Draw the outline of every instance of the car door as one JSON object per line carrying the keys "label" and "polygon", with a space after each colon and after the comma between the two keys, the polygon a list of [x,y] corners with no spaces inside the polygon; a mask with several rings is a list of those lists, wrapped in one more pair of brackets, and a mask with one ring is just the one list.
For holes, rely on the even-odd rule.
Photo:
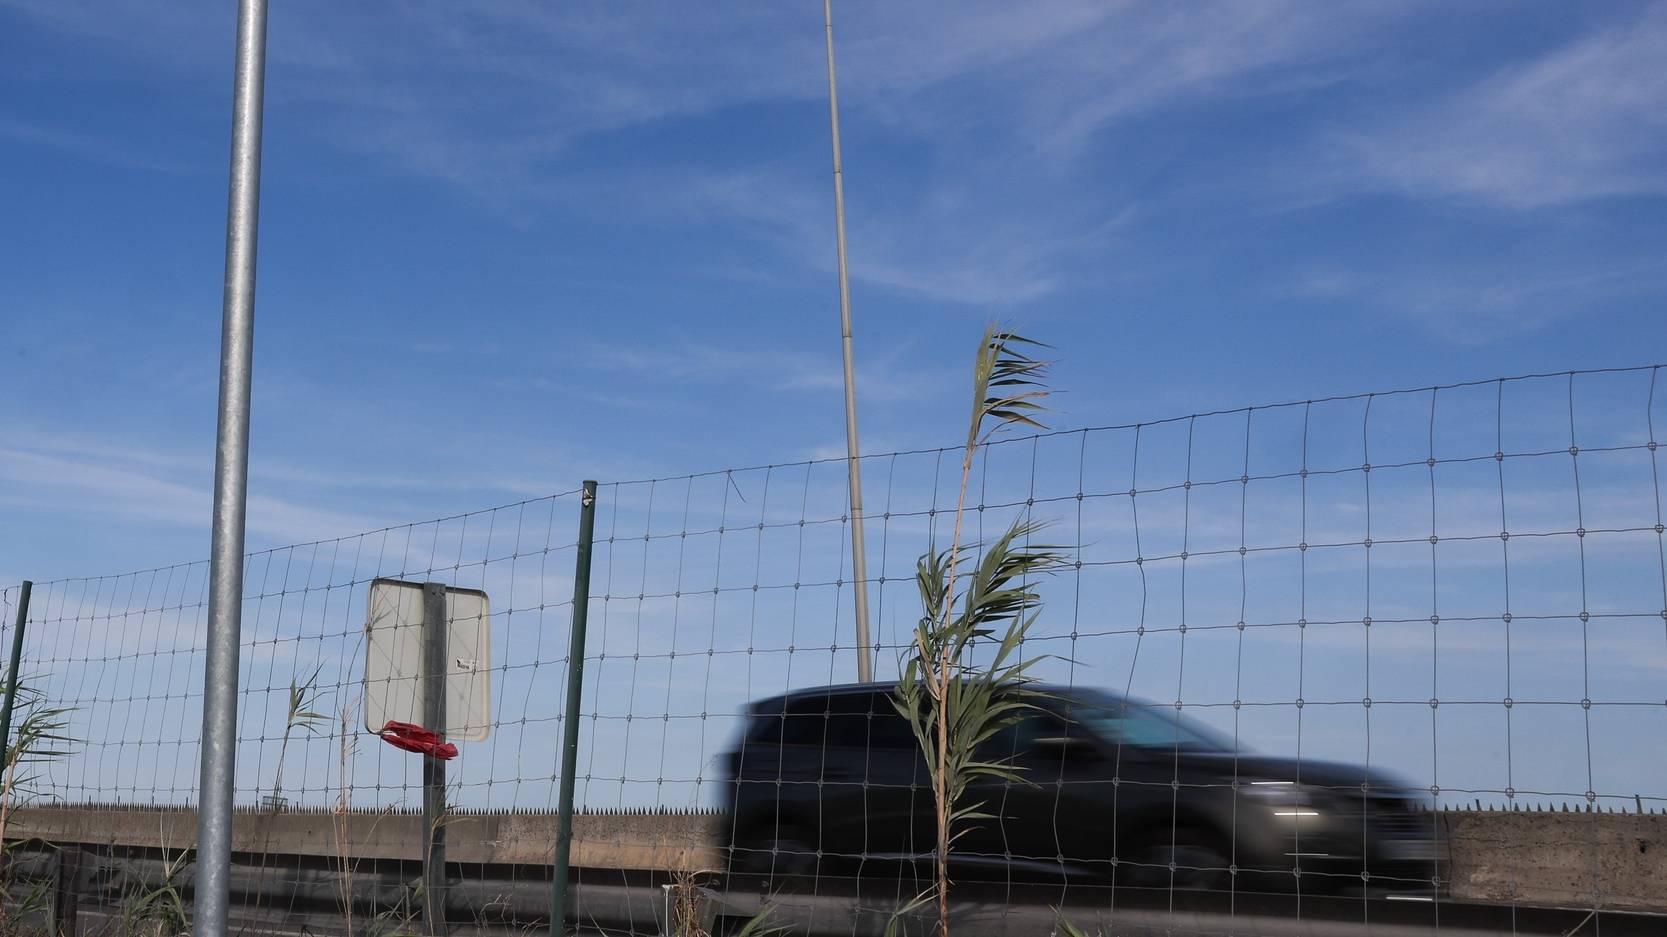
{"label": "car door", "polygon": [[924,759],[906,721],[895,711],[888,693],[878,691],[835,694],[828,699],[826,744],[822,767],[822,808],[823,850],[866,867],[872,859],[889,863],[896,858],[931,851],[935,840],[931,819],[931,793]]}
{"label": "car door", "polygon": [[[1101,843],[1078,843],[1078,855],[1098,855],[1103,864],[1115,858],[1115,879],[1121,883],[1142,884],[1169,880],[1170,850],[1183,840],[1210,832],[1204,828],[1219,811],[1221,795],[1231,796],[1230,790],[1210,790],[1188,756],[1190,742],[1174,711],[1129,701],[1116,701],[1084,709],[1079,715],[1084,722],[1091,723],[1107,763],[1100,773],[1110,775],[1110,795],[1102,795],[1097,813],[1109,822],[1109,829],[1101,828]],[[1080,784],[1073,786],[1087,792],[1097,785]],[[1083,802],[1078,808],[1089,811],[1092,806]]]}
{"label": "car door", "polygon": [[[1114,733],[1095,730],[1073,715],[1070,701],[1058,701],[1056,710],[1042,713],[1013,727],[1010,741],[1012,763],[1029,783],[1005,782],[1001,785],[1002,848],[1006,851],[1008,868],[1015,873],[1056,876],[1086,874],[1108,877],[1123,863],[1145,861],[1151,837],[1169,828],[1176,800],[1174,753],[1158,751]],[[1095,721],[1103,730],[1105,719]]]}
{"label": "car door", "polygon": [[1008,727],[989,740],[980,753],[981,760],[1004,765],[1015,774],[1015,778],[983,777],[969,784],[963,803],[980,805],[977,811],[991,816],[966,821],[953,850],[964,876],[986,880],[1007,881],[1059,876],[1061,847],[1071,836],[1063,831],[1078,820],[1062,808],[1071,794],[1060,785],[1073,756],[1070,727],[1063,719],[1050,712],[1039,712]]}

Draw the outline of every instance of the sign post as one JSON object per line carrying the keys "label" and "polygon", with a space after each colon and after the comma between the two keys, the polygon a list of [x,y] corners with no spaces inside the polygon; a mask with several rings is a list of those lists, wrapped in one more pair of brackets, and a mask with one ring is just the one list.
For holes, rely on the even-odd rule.
{"label": "sign post", "polygon": [[[423,755],[423,819],[424,825],[423,902],[426,933],[432,937],[445,934],[446,887],[444,825],[446,770],[444,759],[431,753]],[[423,725],[443,737],[447,726],[446,693],[448,642],[446,587],[441,583],[429,582],[422,586],[422,672]]]}
{"label": "sign post", "polygon": [[445,849],[447,761],[459,755],[455,741],[484,741],[491,733],[491,695],[490,604],[486,592],[431,582],[422,583],[378,578],[371,583],[367,604],[365,678],[365,726],[391,745],[422,756],[421,909],[426,936],[446,935],[447,882]]}

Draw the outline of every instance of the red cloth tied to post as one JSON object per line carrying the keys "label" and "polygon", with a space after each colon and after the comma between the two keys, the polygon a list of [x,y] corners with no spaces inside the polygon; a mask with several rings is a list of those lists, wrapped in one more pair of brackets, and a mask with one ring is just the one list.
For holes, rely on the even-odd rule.
{"label": "red cloth tied to post", "polygon": [[390,720],[378,734],[385,741],[401,749],[443,760],[454,759],[459,753],[458,748],[453,744],[444,741],[441,735],[415,724]]}

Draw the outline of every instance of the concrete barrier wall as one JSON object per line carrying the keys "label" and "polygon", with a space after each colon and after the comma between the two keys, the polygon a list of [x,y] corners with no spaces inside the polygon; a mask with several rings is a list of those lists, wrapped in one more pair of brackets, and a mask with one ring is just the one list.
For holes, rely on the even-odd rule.
{"label": "concrete barrier wall", "polygon": [[[239,812],[233,825],[235,852],[373,859],[414,859],[420,856],[422,817],[405,813],[295,813]],[[576,814],[572,863],[577,866],[620,869],[696,870],[721,868],[715,845],[722,817],[715,814]],[[195,810],[26,808],[14,811],[6,829],[7,839],[36,839],[46,842],[184,850],[195,846],[196,814]],[[445,821],[447,858],[454,863],[551,864],[558,820],[554,814],[459,814]]]}
{"label": "concrete barrier wall", "polygon": [[1667,912],[1667,815],[1568,812],[1457,812],[1443,813],[1447,834],[1453,897],[1464,900]]}
{"label": "concrete barrier wall", "polygon": [[[1667,815],[1560,812],[1458,812],[1442,813],[1448,848],[1452,898],[1458,900],[1667,912]],[[575,817],[574,865],[581,867],[640,870],[716,870],[723,866],[715,845],[726,818],[715,814],[580,814]],[[234,826],[234,851],[329,857],[344,855],[369,859],[413,859],[419,855],[420,816],[395,813],[240,813]],[[26,808],[13,812],[5,834],[10,839],[183,850],[195,845],[195,811],[150,809]],[[557,818],[550,814],[464,814],[447,821],[447,859],[464,863],[549,864],[552,857]]]}

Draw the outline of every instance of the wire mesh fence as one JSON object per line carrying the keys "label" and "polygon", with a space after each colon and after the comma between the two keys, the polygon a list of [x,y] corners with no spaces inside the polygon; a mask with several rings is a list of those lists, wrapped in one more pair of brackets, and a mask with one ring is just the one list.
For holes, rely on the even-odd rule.
{"label": "wire mesh fence", "polygon": [[[1292,894],[1291,914],[1348,895],[1355,920],[1381,895],[1602,909],[1649,908],[1660,873],[1624,868],[1626,842],[1658,841],[1667,786],[1667,572],[1657,435],[1667,418],[1659,366],[1543,375],[1297,402],[1001,439],[978,451],[966,521],[977,540],[1034,519],[1070,563],[1037,583],[1046,605],[1024,642],[1055,702],[996,739],[1029,779],[977,788],[988,813],[956,846],[958,881],[994,883],[997,906],[1076,907],[1089,923],[1177,908],[1199,894],[1227,896],[1213,913],[1250,915],[1242,895]],[[780,464],[599,485],[582,707],[563,712],[579,499],[575,491],[412,525],[255,553],[246,558],[237,773],[240,854],[260,855],[243,892],[247,912],[269,922],[298,920],[302,892],[370,921],[409,901],[422,759],[381,742],[366,715],[367,601],[374,579],[438,582],[489,596],[488,733],[448,765],[446,837],[467,919],[522,921],[547,890],[562,720],[580,720],[575,863],[590,918],[655,933],[670,912],[654,875],[692,874],[709,906],[856,895],[818,912],[832,933],[864,933],[924,885],[934,834],[923,758],[881,689],[804,692],[855,680],[844,459]],[[77,809],[101,811],[104,842],[156,861],[190,841],[190,828],[155,819],[191,805],[196,787],[207,563],[36,584],[23,645],[23,699],[63,710],[74,744],[20,773],[18,817],[64,837]],[[894,680],[920,614],[916,558],[950,540],[961,450],[927,449],[865,456],[875,674]],[[1555,829],[1577,839],[1555,869],[1496,829],[1492,853],[1458,836],[1436,806],[1548,825],[1546,804],[1575,809]],[[1635,835],[1603,826],[1617,810],[1644,824]],[[2,594],[9,645],[16,589]]]}
{"label": "wire mesh fence", "polygon": [[[241,804],[327,805],[346,786],[358,806],[381,808],[420,804],[420,772],[412,758],[390,746],[352,744],[344,762],[340,742],[363,733],[368,585],[377,578],[435,580],[484,590],[499,600],[492,610],[496,656],[489,671],[495,690],[492,735],[456,766],[457,803],[483,807],[545,807],[554,754],[547,738],[560,718],[556,697],[533,689],[552,673],[559,683],[566,666],[566,643],[552,638],[565,626],[571,594],[573,492],[349,537],[261,551],[246,558],[236,794]],[[42,795],[54,800],[149,805],[191,803],[196,787],[208,563],[198,562],[119,575],[61,580],[35,585],[26,634],[22,681],[55,705],[71,708],[78,736],[73,755],[43,763],[37,773]]]}

